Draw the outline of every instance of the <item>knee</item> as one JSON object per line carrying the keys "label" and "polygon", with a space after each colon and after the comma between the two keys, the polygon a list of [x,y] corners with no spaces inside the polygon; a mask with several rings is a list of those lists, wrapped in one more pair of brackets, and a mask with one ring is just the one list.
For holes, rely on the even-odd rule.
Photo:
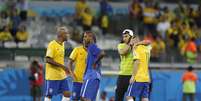
{"label": "knee", "polygon": [[63,91],[63,96],[66,97],[70,97],[71,95],[71,93],[66,91],[64,93]]}
{"label": "knee", "polygon": [[149,101],[149,99],[147,98],[142,98],[142,100],[140,101]]}
{"label": "knee", "polygon": [[127,101],[134,101],[133,97],[128,96],[126,97]]}
{"label": "knee", "polygon": [[44,96],[47,98],[51,99],[53,97],[51,96]]}
{"label": "knee", "polygon": [[91,101],[91,100],[83,97],[82,96],[81,101]]}

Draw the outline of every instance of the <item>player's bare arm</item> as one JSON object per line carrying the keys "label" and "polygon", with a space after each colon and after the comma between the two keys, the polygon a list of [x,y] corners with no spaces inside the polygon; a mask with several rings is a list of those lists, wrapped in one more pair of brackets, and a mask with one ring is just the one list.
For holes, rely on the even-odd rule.
{"label": "player's bare arm", "polygon": [[46,58],[46,63],[48,63],[55,66],[64,68],[68,69],[63,65],[61,64],[56,62],[50,57],[46,57],[45,60]]}
{"label": "player's bare arm", "polygon": [[102,58],[106,55],[104,51],[101,51],[98,57],[93,66],[95,68],[96,68],[96,64],[101,61]]}
{"label": "player's bare arm", "polygon": [[151,43],[152,42],[148,40],[145,40],[141,41],[135,44],[138,45],[150,45]]}
{"label": "player's bare arm", "polygon": [[73,66],[74,60],[70,58],[69,57],[68,65],[69,71],[74,80],[76,79],[76,77],[73,71]]}
{"label": "player's bare arm", "polygon": [[132,76],[130,80],[130,83],[133,83],[134,82],[134,78],[136,75],[139,68],[138,69],[140,61],[141,60],[134,60],[133,65],[134,63],[133,67],[133,71]]}

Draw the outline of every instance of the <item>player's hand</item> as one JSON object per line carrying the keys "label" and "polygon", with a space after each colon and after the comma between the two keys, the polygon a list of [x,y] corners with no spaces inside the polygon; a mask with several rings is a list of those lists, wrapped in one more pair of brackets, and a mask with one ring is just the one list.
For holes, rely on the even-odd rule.
{"label": "player's hand", "polygon": [[133,46],[135,43],[134,39],[132,37],[129,43],[130,46]]}
{"label": "player's hand", "polygon": [[72,71],[71,76],[73,79],[74,80],[78,79],[77,78],[76,76]]}
{"label": "player's hand", "polygon": [[74,72],[68,69],[69,73],[69,75],[74,79],[72,80],[76,80],[76,76],[75,76]]}
{"label": "player's hand", "polygon": [[93,64],[93,69],[96,69],[96,63]]}
{"label": "player's hand", "polygon": [[70,73],[69,69],[67,69],[65,70],[66,74],[67,75],[71,74]]}
{"label": "player's hand", "polygon": [[132,83],[136,82],[135,81],[134,76],[131,77],[129,82]]}

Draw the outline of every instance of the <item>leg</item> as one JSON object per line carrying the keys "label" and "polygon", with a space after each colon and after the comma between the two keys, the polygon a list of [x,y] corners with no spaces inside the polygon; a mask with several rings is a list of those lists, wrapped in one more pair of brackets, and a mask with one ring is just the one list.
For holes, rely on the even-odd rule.
{"label": "leg", "polygon": [[187,98],[187,94],[183,93],[182,101],[188,101],[186,100]]}
{"label": "leg", "polygon": [[41,101],[41,96],[39,96],[37,101]]}
{"label": "leg", "polygon": [[150,83],[141,83],[140,86],[142,86],[142,94],[140,94],[141,98],[141,101],[149,101],[150,89]]}
{"label": "leg", "polygon": [[31,95],[33,99],[33,101],[36,101],[36,93],[35,86],[32,85],[31,90]]}
{"label": "leg", "polygon": [[136,101],[132,98],[134,97],[129,96],[125,97],[127,98],[127,101]]}
{"label": "leg", "polygon": [[77,82],[73,82],[72,93],[71,97],[73,101],[79,101],[80,99],[80,95],[82,84],[82,83]]}
{"label": "leg", "polygon": [[63,94],[62,101],[70,101],[71,92],[70,91],[68,86],[68,82],[67,79],[63,79],[65,80],[61,80],[60,84],[60,88]]}
{"label": "leg", "polygon": [[44,101],[51,101],[51,97],[49,96],[45,96]]}
{"label": "leg", "polygon": [[35,96],[33,96],[33,101],[36,101],[37,97]]}
{"label": "leg", "polygon": [[84,98],[84,101],[96,101],[96,98],[99,87],[100,80],[98,79],[89,79],[87,80],[83,83],[83,84],[82,88],[81,93],[82,98]]}
{"label": "leg", "polygon": [[70,101],[70,97],[71,93],[68,91],[64,91],[63,94],[62,101]]}
{"label": "leg", "polygon": [[149,101],[149,99],[147,98],[142,98],[142,100],[140,101]]}
{"label": "leg", "polygon": [[86,98],[82,98],[82,101],[91,101],[91,100]]}
{"label": "leg", "polygon": [[45,96],[44,101],[51,101],[52,96],[56,95],[58,93],[59,85],[59,81],[55,80],[46,80],[45,83],[45,95],[44,93]]}
{"label": "leg", "polygon": [[131,76],[122,76],[120,74],[117,80],[117,87],[115,93],[115,101],[123,101],[125,93],[126,92],[128,88],[129,82]]}
{"label": "leg", "polygon": [[190,101],[195,101],[195,94],[190,94]]}
{"label": "leg", "polygon": [[42,92],[41,87],[42,86],[37,86],[36,89],[37,87],[36,94],[36,101],[41,101]]}

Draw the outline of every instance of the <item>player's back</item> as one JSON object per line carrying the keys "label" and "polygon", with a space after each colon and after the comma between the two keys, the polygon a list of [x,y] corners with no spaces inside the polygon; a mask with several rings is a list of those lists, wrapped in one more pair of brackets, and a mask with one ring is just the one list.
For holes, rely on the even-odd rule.
{"label": "player's back", "polygon": [[86,50],[83,45],[81,46],[75,47],[72,52],[70,56],[70,59],[74,60],[75,64],[75,67],[74,72],[76,76],[76,78],[75,82],[83,82],[83,77],[86,67],[87,52],[87,48]]}
{"label": "player's back", "polygon": [[[61,64],[64,65],[64,44],[62,44],[62,45],[57,42],[54,40],[50,42],[47,49],[46,56],[46,57],[50,57],[51,58],[56,62]],[[64,68],[62,67],[57,67],[51,64],[47,63],[46,64],[46,71],[45,69],[46,74],[45,76],[46,80],[61,80],[65,78],[66,78],[66,74]]]}
{"label": "player's back", "polygon": [[149,69],[148,71],[149,65],[150,55],[151,47],[150,45],[146,46],[148,45],[140,45],[138,46],[137,46],[133,53],[134,57],[134,59],[138,59],[139,61],[138,71],[136,76],[135,78],[137,82],[150,82],[149,73]]}

